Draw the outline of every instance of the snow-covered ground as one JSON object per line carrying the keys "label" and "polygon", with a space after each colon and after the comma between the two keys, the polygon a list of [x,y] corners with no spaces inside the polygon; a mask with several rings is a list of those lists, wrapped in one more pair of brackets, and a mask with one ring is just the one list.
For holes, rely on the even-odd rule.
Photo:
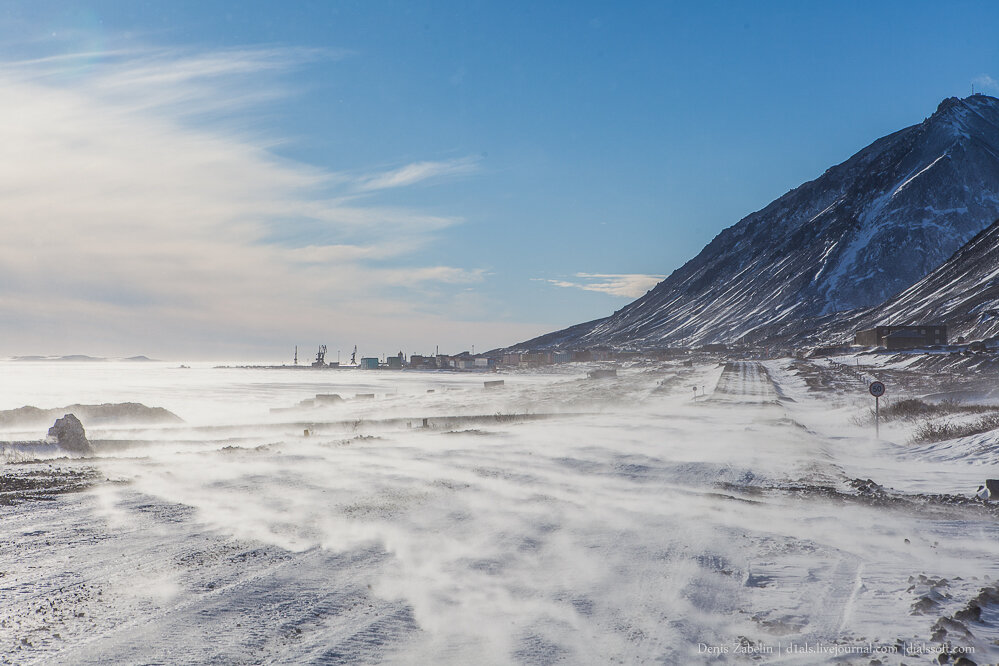
{"label": "snow-covered ground", "polygon": [[[980,482],[999,476],[994,433],[933,445],[908,445],[905,427],[887,427],[880,442],[859,417],[870,404],[860,375],[842,364],[785,361],[642,365],[619,369],[618,378],[587,380],[589,366],[569,365],[552,372],[499,374],[178,368],[156,363],[0,363],[0,408],[132,401],[167,408],[185,419],[185,425],[84,425],[98,452],[93,458],[64,458],[58,449],[9,442],[41,438],[46,431],[12,427],[0,433],[8,463],[0,468],[0,663],[485,663],[681,663],[762,661],[766,663],[933,663],[942,644],[968,649],[977,664],[999,661],[999,607],[989,601],[999,572],[999,510],[972,497]],[[328,407],[283,410],[321,393],[349,398]],[[487,390],[482,382],[497,379],[506,385]]]}

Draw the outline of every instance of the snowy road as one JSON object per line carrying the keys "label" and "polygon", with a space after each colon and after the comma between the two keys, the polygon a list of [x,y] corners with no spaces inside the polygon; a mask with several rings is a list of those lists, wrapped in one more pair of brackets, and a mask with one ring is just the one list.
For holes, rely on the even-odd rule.
{"label": "snowy road", "polygon": [[[909,451],[871,440],[847,419],[853,407],[813,393],[785,362],[740,362],[722,368],[663,366],[622,371],[617,379],[587,381],[584,374],[510,376],[498,394],[472,379],[427,393],[431,384],[398,390],[411,376],[376,375],[396,388],[322,412],[308,411],[311,435],[304,438],[301,413],[245,424],[100,431],[100,436],[130,443],[87,460],[54,460],[4,467],[5,489],[47,477],[80,484],[80,470],[97,470],[90,489],[35,499],[11,490],[0,510],[0,663],[450,663],[525,664],[584,663],[828,663],[835,654],[791,651],[786,648],[856,649],[925,641],[950,626],[947,638],[995,661],[997,630],[986,607],[983,622],[952,619],[999,576],[999,531],[995,510],[948,494],[891,491],[908,483]],[[271,376],[216,388],[220,394],[241,396],[262,413],[298,398],[284,391],[330,392],[330,387],[303,386],[300,374],[286,390]],[[936,484],[965,485],[964,468],[941,468]],[[930,663],[931,656],[880,655],[883,663]],[[715,386],[710,400],[690,400],[691,384]],[[842,663],[869,664],[871,653],[840,654]],[[855,483],[872,474],[885,490]],[[994,460],[973,473],[996,475]],[[167,385],[162,395],[184,396],[177,386]]]}
{"label": "snowy road", "polygon": [[773,384],[766,370],[761,363],[754,361],[734,361],[726,364],[711,400],[750,403],[775,403],[778,397]]}

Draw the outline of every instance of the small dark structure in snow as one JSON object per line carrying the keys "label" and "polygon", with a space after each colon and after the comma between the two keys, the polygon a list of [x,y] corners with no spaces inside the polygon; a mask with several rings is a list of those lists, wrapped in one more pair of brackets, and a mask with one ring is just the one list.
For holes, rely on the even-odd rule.
{"label": "small dark structure in snow", "polygon": [[979,498],[987,500],[992,499],[999,499],[999,480],[995,479],[987,479],[984,485],[980,486],[976,494]]}
{"label": "small dark structure in snow", "polygon": [[878,326],[872,329],[857,331],[855,335],[855,344],[860,346],[879,347],[884,347],[888,349],[909,349],[926,346],[947,344],[947,327],[943,325],[906,325],[904,326]]}
{"label": "small dark structure in snow", "polygon": [[48,431],[48,436],[55,438],[60,447],[71,452],[83,454],[93,453],[93,449],[86,436],[85,430],[81,422],[74,414],[70,413],[56,420],[54,424]]}
{"label": "small dark structure in snow", "polygon": [[588,372],[588,378],[593,379],[599,379],[615,377],[617,376],[617,369],[596,369]]}

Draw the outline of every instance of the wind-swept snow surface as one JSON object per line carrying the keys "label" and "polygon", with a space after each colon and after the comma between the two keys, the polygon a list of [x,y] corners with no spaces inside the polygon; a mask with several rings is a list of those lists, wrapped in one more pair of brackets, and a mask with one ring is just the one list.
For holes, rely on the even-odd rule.
{"label": "wind-swept snow surface", "polygon": [[[718,363],[706,359],[692,367],[666,364],[621,367],[616,378],[588,380],[583,365],[547,374],[505,374],[501,389],[482,388],[494,375],[473,374],[140,368],[104,364],[99,368],[4,367],[0,409],[129,399],[172,410],[185,424],[87,428],[98,454],[86,459],[61,458],[51,447],[37,450],[39,461],[24,462],[32,448],[0,433],[10,462],[0,469],[0,663],[417,663],[486,664],[773,662],[928,663],[945,642],[980,662],[999,659],[997,608],[986,601],[999,569],[999,528],[995,506],[972,499],[978,480],[999,475],[995,455],[939,462],[923,448],[876,440],[851,420],[868,406],[860,380],[835,368],[788,361]],[[331,406],[270,412],[330,392],[348,399]],[[18,380],[29,400],[20,399],[8,380]],[[977,618],[962,612],[981,596]],[[819,374],[843,390],[821,389]]]}

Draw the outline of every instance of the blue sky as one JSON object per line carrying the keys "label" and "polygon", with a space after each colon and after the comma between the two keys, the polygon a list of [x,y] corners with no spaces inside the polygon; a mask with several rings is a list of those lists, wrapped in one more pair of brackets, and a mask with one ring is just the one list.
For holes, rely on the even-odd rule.
{"label": "blue sky", "polygon": [[885,134],[923,120],[946,96],[999,92],[999,5],[987,2],[826,3],[772,2],[609,3],[213,2],[34,2],[0,9],[0,71],[9,101],[0,118],[9,155],[0,201],[6,255],[0,255],[2,354],[73,353],[281,357],[289,346],[365,347],[362,353],[490,348],[608,314],[690,259],[718,232]]}

